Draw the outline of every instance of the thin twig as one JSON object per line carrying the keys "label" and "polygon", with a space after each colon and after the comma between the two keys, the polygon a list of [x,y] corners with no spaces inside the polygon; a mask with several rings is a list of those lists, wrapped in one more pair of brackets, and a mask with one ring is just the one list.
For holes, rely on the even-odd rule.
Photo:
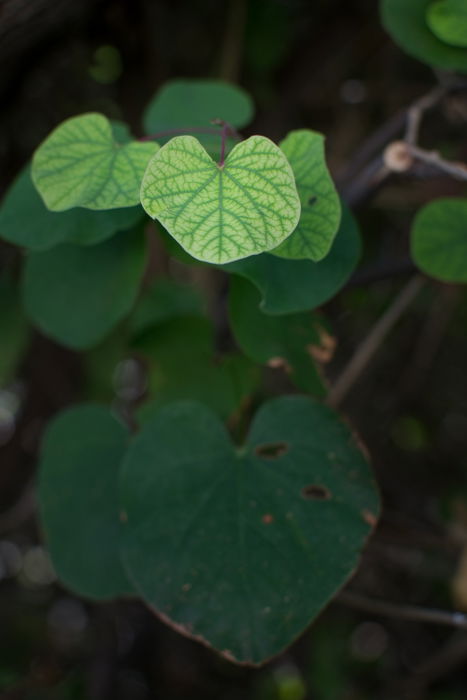
{"label": "thin twig", "polygon": [[406,142],[414,145],[417,143],[421,121],[425,112],[437,105],[449,89],[449,85],[441,84],[419,99],[408,109],[407,116],[407,123],[405,137]]}
{"label": "thin twig", "polygon": [[457,180],[467,181],[467,167],[464,163],[445,160],[437,151],[429,151],[408,143],[407,142],[406,146],[409,153],[418,160],[446,173]]}
{"label": "thin twig", "polygon": [[381,344],[387,334],[417,295],[424,283],[424,278],[418,275],[411,279],[403,289],[389,308],[377,322],[364,340],[359,346],[345,368],[332,387],[327,399],[328,405],[335,407],[341,403],[366,367]]}
{"label": "thin twig", "polygon": [[340,593],[335,601],[350,607],[378,615],[418,622],[438,624],[467,630],[467,614],[457,611],[449,611],[395,603],[370,598],[351,592],[346,591]]}

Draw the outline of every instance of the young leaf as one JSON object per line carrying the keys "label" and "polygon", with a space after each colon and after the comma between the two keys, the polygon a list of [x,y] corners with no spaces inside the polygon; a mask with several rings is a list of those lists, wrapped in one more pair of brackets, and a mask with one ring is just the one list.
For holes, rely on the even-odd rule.
{"label": "young leaf", "polygon": [[47,335],[72,349],[87,349],[98,343],[130,310],[135,302],[146,261],[146,249],[142,232],[137,230],[121,233],[108,241],[92,247],[84,247],[65,244],[57,246],[49,251],[33,253],[27,257],[23,279],[23,297],[26,310],[31,320]]}
{"label": "young leaf", "polygon": [[196,138],[189,136],[181,136],[173,139],[159,150],[150,161],[143,180],[141,191],[141,202],[148,215],[159,221],[190,255],[203,261],[221,264],[270,250],[278,245],[294,230],[300,215],[300,203],[292,170],[282,151],[270,140],[261,136],[253,136],[235,146],[222,166],[215,163]]}
{"label": "young leaf", "polygon": [[467,50],[462,47],[453,46],[441,41],[429,27],[427,21],[427,16],[432,0],[380,0],[382,23],[395,42],[403,48],[408,54],[429,65],[444,69],[467,73]]}
{"label": "young leaf", "polygon": [[294,173],[301,204],[301,214],[299,222],[293,233],[272,252],[281,257],[293,259],[310,259],[316,262],[327,256],[338,229],[341,216],[340,200],[326,165],[324,149],[324,138],[322,134],[308,130],[291,131],[286,138],[279,144],[291,165]]}
{"label": "young leaf", "polygon": [[96,210],[136,206],[139,202],[139,192],[142,178],[149,160],[158,148],[155,142],[131,142],[121,145],[115,141],[112,125],[106,117],[97,113],[87,113],[64,121],[48,136],[35,152],[32,163],[32,178],[47,207],[54,211],[62,211],[75,207],[83,207]]}
{"label": "young leaf", "polygon": [[74,407],[59,414],[48,427],[42,450],[39,472],[39,506],[47,543],[55,570],[63,583],[77,594],[96,599],[106,599],[133,592],[120,562],[121,527],[118,504],[118,471],[126,448],[128,433],[105,408],[97,405],[88,404]]}
{"label": "young leaf", "polygon": [[214,346],[214,330],[211,322],[207,318],[186,316],[169,320],[138,336],[133,345],[146,363],[148,372],[148,387],[150,402],[142,407],[139,415],[144,421],[163,405],[175,400],[191,398],[204,403],[223,418],[228,419],[241,407],[243,401],[251,396],[257,388],[258,380],[258,370],[247,358],[233,353],[218,359],[215,355]]}
{"label": "young leaf", "polygon": [[343,214],[339,230],[329,254],[325,259],[317,263],[306,260],[285,260],[269,254],[264,254],[229,264],[224,269],[247,278],[258,288],[262,296],[261,309],[267,314],[288,314],[313,309],[323,304],[338,292],[347,281],[357,265],[360,254],[360,237],[357,224],[349,210],[343,208]]}
{"label": "young leaf", "polygon": [[258,664],[279,653],[301,633],[351,575],[358,563],[358,556],[378,512],[378,497],[368,465],[348,429],[331,410],[305,397],[283,397],[264,404],[253,422],[245,447],[235,450],[223,425],[200,403],[182,402],[169,405],[146,424],[129,449],[121,472],[121,498],[126,518],[123,546],[123,561],[130,580],[148,605],[182,632],[217,649],[232,661]]}
{"label": "young leaf", "polygon": [[467,199],[450,198],[436,200],[423,207],[416,216],[411,233],[411,251],[415,262],[422,271],[436,278],[446,282],[467,282]]}
{"label": "young leaf", "polygon": [[427,14],[427,21],[429,26],[432,31],[440,40],[452,45],[467,48],[467,5],[466,0],[438,0],[429,6]]}
{"label": "young leaf", "polygon": [[119,231],[125,230],[137,223],[145,215],[140,206],[102,211],[94,211],[80,208],[64,212],[53,212],[47,209],[32,182],[29,165],[19,175],[9,190],[0,207],[0,237],[14,244],[36,250],[45,250],[63,242],[74,243],[81,245],[93,245],[107,239]]}
{"label": "young leaf", "polygon": [[326,389],[313,358],[313,350],[322,351],[321,343],[324,331],[318,319],[310,314],[294,314],[283,316],[274,316],[263,313],[259,308],[261,296],[256,288],[246,280],[237,276],[232,276],[229,299],[229,314],[233,334],[240,347],[252,360],[275,367],[283,367],[289,373],[292,380],[299,388],[318,397],[325,397]]}
{"label": "young leaf", "polygon": [[30,327],[21,307],[17,286],[9,276],[1,275],[0,281],[0,387],[14,377],[15,372],[25,353],[29,339]]}
{"label": "young leaf", "polygon": [[[212,120],[222,120],[239,129],[251,121],[254,111],[252,101],[248,94],[238,87],[218,80],[175,80],[164,84],[147,107],[143,119],[144,127],[147,134],[156,134],[167,131],[184,130],[189,134],[192,129],[196,130],[213,128]],[[220,145],[220,129],[218,135],[197,133],[197,136],[205,148],[211,153],[218,153]],[[157,138],[160,143],[165,143],[171,136]]]}

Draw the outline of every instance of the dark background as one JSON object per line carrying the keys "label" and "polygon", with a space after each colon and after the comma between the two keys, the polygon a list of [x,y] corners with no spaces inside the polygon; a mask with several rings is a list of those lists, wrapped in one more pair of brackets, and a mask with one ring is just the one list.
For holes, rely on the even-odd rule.
{"label": "dark background", "polygon": [[[367,137],[437,83],[432,70],[404,55],[381,29],[376,0],[192,0],[4,0],[0,4],[0,185],[3,191],[48,132],[64,118],[89,110],[129,121],[136,135],[141,135],[141,111],[161,84],[174,77],[219,77],[241,83],[255,98],[258,116],[245,133],[262,133],[278,141],[289,129],[309,127],[326,133],[328,162],[344,196],[350,192],[358,169],[355,157]],[[83,371],[81,358],[35,333],[16,380],[0,390],[0,697],[4,700],[112,700],[248,698],[287,700],[419,700],[460,700],[467,697],[467,632],[357,610],[335,601],[289,651],[259,671],[237,667],[170,630],[137,603],[124,601],[99,606],[77,599],[54,581],[36,524],[33,488],[38,443],[48,417],[83,395]],[[369,597],[430,608],[467,609],[467,574],[461,560],[467,541],[467,371],[467,309],[464,289],[429,281],[347,397],[343,409],[370,450],[385,506],[383,518],[365,553],[361,568],[351,588]],[[390,178],[381,190],[360,192],[355,207],[365,243],[361,269],[325,311],[339,344],[327,374],[333,379],[412,272],[407,246],[410,221],[418,206],[440,195],[465,193],[465,187],[444,177]],[[467,100],[459,91],[424,120],[420,141],[456,159],[467,160]],[[0,268],[18,269],[22,253],[12,246],[0,244]],[[112,45],[110,59],[100,65],[96,50]]]}

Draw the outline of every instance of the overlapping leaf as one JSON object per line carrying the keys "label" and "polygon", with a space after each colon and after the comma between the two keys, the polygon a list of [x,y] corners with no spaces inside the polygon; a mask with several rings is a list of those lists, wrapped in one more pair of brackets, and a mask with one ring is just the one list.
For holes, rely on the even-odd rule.
{"label": "overlapping leaf", "polygon": [[116,142],[111,124],[105,116],[97,113],[87,113],[64,121],[48,136],[35,152],[32,163],[32,178],[47,207],[54,211],[62,211],[75,207],[83,207],[96,210],[136,206],[139,202],[139,193],[142,177],[149,160],[159,146],[152,142],[129,142],[122,145]]}
{"label": "overlapping leaf", "polygon": [[464,47],[451,45],[442,40],[431,30],[427,20],[427,16],[432,0],[380,0],[382,23],[394,40],[398,44],[410,55],[430,65],[447,70],[452,70],[467,73],[467,51]]}
{"label": "overlapping leaf", "polygon": [[411,233],[411,247],[412,255],[418,267],[429,275],[446,282],[467,282],[467,199],[451,198],[434,200],[421,209],[416,216]]}
{"label": "overlapping leaf", "polygon": [[279,144],[291,165],[294,173],[301,204],[301,214],[299,222],[295,230],[273,253],[281,257],[293,259],[310,259],[316,262],[324,258],[328,253],[338,229],[341,216],[340,200],[326,165],[324,149],[324,138],[322,134],[308,130],[297,130],[289,133],[285,139]]}
{"label": "overlapping leaf", "polygon": [[127,444],[128,433],[104,407],[88,404],[74,407],[60,414],[48,427],[42,451],[39,472],[39,499],[41,516],[47,543],[56,572],[64,584],[80,595],[96,599],[105,599],[133,592],[122,567],[120,557],[121,533],[117,490],[118,472]]}
{"label": "overlapping leaf", "polygon": [[150,161],[141,187],[141,201],[148,214],[159,221],[190,255],[202,261],[222,264],[275,248],[293,231],[299,221],[300,203],[292,170],[282,151],[270,140],[261,136],[254,136],[238,144],[231,152],[222,167],[215,163],[197,140],[191,136],[181,136],[173,139],[159,150]]}
{"label": "overlapping leaf", "polygon": [[[329,360],[332,353],[333,342],[318,318],[306,313],[275,316],[263,313],[259,308],[261,295],[255,287],[246,280],[237,276],[233,276],[229,296],[229,315],[233,334],[240,347],[248,357],[262,364],[267,364],[272,367],[281,367],[289,373],[292,380],[299,388],[318,397],[324,397],[327,391],[314,358],[314,354]],[[322,342],[324,338],[327,347],[323,347]]]}
{"label": "overlapping leaf", "polygon": [[268,254],[256,256],[227,265],[224,269],[247,278],[258,288],[262,296],[261,309],[267,314],[288,314],[313,309],[326,302],[345,284],[357,265],[360,254],[360,237],[358,227],[354,218],[348,209],[344,209],[339,230],[329,254],[325,259],[317,263],[307,260],[287,260]]}
{"label": "overlapping leaf", "polygon": [[129,312],[135,301],[146,262],[146,251],[143,234],[139,229],[120,233],[112,239],[91,247],[86,247],[63,244],[48,251],[32,253],[27,258],[23,280],[23,297],[27,313],[33,322],[46,334],[63,344],[76,349],[86,349],[96,344]]}
{"label": "overlapping leaf", "polygon": [[59,212],[51,212],[45,205],[31,181],[30,167],[28,165],[17,177],[0,206],[0,237],[12,243],[35,250],[44,250],[63,242],[74,243],[81,245],[92,245],[107,239],[118,231],[126,230],[145,215],[140,206],[100,211],[77,208],[71,211]]}
{"label": "overlapping leaf", "polygon": [[229,659],[258,664],[283,650],[300,634],[354,571],[360,550],[378,514],[378,496],[367,464],[347,428],[331,410],[305,397],[283,397],[263,405],[253,423],[245,446],[236,450],[222,424],[201,403],[179,402],[164,408],[145,425],[129,449],[122,469],[121,498],[126,518],[122,555],[128,576],[145,602],[179,630],[216,648]]}
{"label": "overlapping leaf", "polygon": [[164,84],[149,104],[144,114],[143,123],[147,134],[157,134],[160,143],[165,143],[174,131],[197,132],[197,136],[205,148],[212,154],[218,154],[220,146],[220,128],[218,134],[201,134],[202,129],[213,129],[212,120],[222,120],[237,128],[241,128],[250,122],[253,116],[253,105],[250,96],[237,86],[217,80],[185,80],[174,80]]}

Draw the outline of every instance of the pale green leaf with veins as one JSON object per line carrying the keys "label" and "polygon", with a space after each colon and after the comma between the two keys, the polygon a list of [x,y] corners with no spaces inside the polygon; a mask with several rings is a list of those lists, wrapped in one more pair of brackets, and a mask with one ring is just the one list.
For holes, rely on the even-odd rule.
{"label": "pale green leaf with veins", "polygon": [[300,220],[294,232],[272,253],[277,256],[292,259],[310,259],[316,262],[324,258],[329,252],[339,227],[341,216],[340,200],[326,165],[324,147],[324,138],[322,134],[308,130],[292,131],[279,145],[291,165],[294,173],[302,207]]}
{"label": "pale green leaf with veins", "polygon": [[196,138],[190,136],[179,136],[171,140],[156,153],[149,163],[141,188],[141,203],[151,217],[158,220],[189,254],[201,261],[222,264],[276,248],[296,228],[300,214],[300,202],[292,169],[282,151],[270,140],[261,136],[254,136],[236,145],[222,165],[215,163]]}
{"label": "pale green leaf with veins", "polygon": [[451,45],[459,47],[467,47],[467,4],[466,0],[438,0],[429,6],[426,17],[428,25],[434,34],[442,41]]}
{"label": "pale green leaf with veins", "polygon": [[119,208],[138,205],[141,181],[150,158],[159,147],[156,143],[131,141],[122,145],[116,142],[111,122],[104,116],[97,113],[88,113],[64,121],[48,136],[35,152],[32,163],[32,179],[46,206],[52,211],[62,211],[75,207],[82,207],[95,210]]}

